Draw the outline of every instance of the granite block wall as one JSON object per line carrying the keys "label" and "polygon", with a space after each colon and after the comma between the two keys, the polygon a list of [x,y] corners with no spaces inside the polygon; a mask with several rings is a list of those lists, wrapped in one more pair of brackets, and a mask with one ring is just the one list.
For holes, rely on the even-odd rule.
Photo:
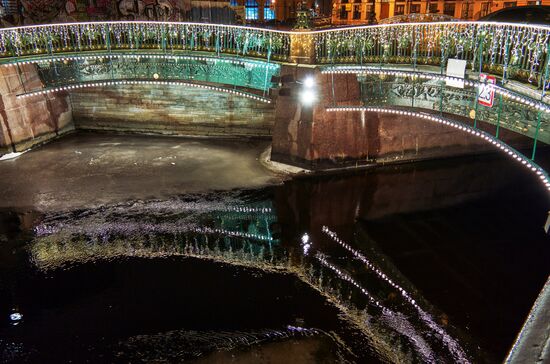
{"label": "granite block wall", "polygon": [[19,99],[15,96],[28,91],[42,87],[38,74],[34,65],[28,65],[0,67],[0,153],[23,150],[43,142],[74,129],[71,110],[68,95],[62,92],[54,94],[42,95]]}
{"label": "granite block wall", "polygon": [[274,105],[261,102],[217,91],[178,86],[134,85],[126,85],[83,89],[70,92],[75,124],[78,129],[132,132],[173,135],[232,136],[271,136],[274,119]]}

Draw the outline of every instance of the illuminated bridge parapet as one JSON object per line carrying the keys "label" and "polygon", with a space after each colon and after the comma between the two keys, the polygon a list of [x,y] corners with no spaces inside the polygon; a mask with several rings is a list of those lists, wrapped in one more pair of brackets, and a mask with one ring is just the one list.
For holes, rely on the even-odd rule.
{"label": "illuminated bridge parapet", "polygon": [[465,59],[472,70],[493,73],[505,79],[515,79],[535,84],[540,87],[544,81],[544,71],[547,60],[550,32],[550,27],[517,24],[476,22],[460,22],[393,24],[304,32],[284,31],[227,25],[159,22],[92,22],[19,27],[0,30],[0,58],[7,62],[26,57],[41,55],[59,55],[76,52],[158,51],[169,54],[181,52],[205,52],[265,59],[273,61],[324,64],[399,64],[444,66],[449,58]]}

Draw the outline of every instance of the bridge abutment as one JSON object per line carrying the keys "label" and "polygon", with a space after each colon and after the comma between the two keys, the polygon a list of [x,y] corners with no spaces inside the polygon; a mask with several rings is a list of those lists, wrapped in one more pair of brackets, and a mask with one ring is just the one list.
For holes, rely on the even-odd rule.
{"label": "bridge abutment", "polygon": [[23,93],[27,90],[43,87],[35,66],[31,64],[0,66],[0,151],[21,151],[49,140],[67,132],[74,130],[71,107],[68,94],[64,92],[41,95],[30,98],[16,98],[16,95]]}

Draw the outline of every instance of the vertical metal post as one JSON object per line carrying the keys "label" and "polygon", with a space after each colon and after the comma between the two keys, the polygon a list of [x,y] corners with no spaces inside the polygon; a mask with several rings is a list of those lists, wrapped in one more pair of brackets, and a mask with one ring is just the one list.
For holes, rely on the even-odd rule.
{"label": "vertical metal post", "polygon": [[541,124],[541,112],[539,111],[537,115],[537,126],[534,137],[533,149],[532,150],[531,160],[534,161],[536,152],[537,142],[539,132]]}
{"label": "vertical metal post", "polygon": [[500,93],[499,98],[499,104],[497,114],[497,118],[496,129],[495,138],[499,139],[499,133],[501,116],[503,103],[503,97]]}
{"label": "vertical metal post", "polygon": [[441,87],[440,88],[439,112],[441,116],[443,113],[443,103],[444,91],[444,87],[445,81],[444,80],[440,81],[440,83]]}
{"label": "vertical metal post", "polygon": [[336,104],[335,96],[334,81],[334,53],[332,53],[331,56],[331,67],[333,71],[332,73],[331,71],[331,85],[332,99],[332,103],[335,108]]}
{"label": "vertical metal post", "polygon": [[415,32],[415,28],[413,27],[412,39],[413,43],[412,53],[413,63],[413,69],[414,73],[413,78],[413,89],[411,106],[414,107],[415,95],[415,93],[416,77],[415,77],[417,69],[417,46]]}
{"label": "vertical metal post", "polygon": [[[218,58],[220,55],[220,33],[219,29],[217,29],[216,34],[216,54]],[[270,48],[271,46],[271,36],[270,38]]]}
{"label": "vertical metal post", "polygon": [[[359,72],[356,76],[359,83],[360,89],[361,104],[364,106],[364,85],[362,81],[361,83],[359,76]],[[360,54],[360,66],[362,70],[363,64],[363,58],[364,54],[363,54],[365,46],[363,45],[365,44],[360,42],[359,44],[361,45]]]}

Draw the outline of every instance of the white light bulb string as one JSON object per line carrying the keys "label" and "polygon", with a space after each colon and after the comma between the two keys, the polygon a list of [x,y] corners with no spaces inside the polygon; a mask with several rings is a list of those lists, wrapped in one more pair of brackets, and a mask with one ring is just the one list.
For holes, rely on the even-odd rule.
{"label": "white light bulb string", "polygon": [[168,81],[132,80],[118,80],[116,81],[107,81],[89,82],[55,87],[47,88],[40,90],[17,95],[16,98],[26,98],[53,93],[64,91],[69,91],[87,88],[104,87],[126,85],[139,85],[162,86],[179,86],[195,88],[208,90],[226,93],[246,98],[265,103],[271,103],[271,99],[250,93],[237,90],[207,85],[177,81]]}

